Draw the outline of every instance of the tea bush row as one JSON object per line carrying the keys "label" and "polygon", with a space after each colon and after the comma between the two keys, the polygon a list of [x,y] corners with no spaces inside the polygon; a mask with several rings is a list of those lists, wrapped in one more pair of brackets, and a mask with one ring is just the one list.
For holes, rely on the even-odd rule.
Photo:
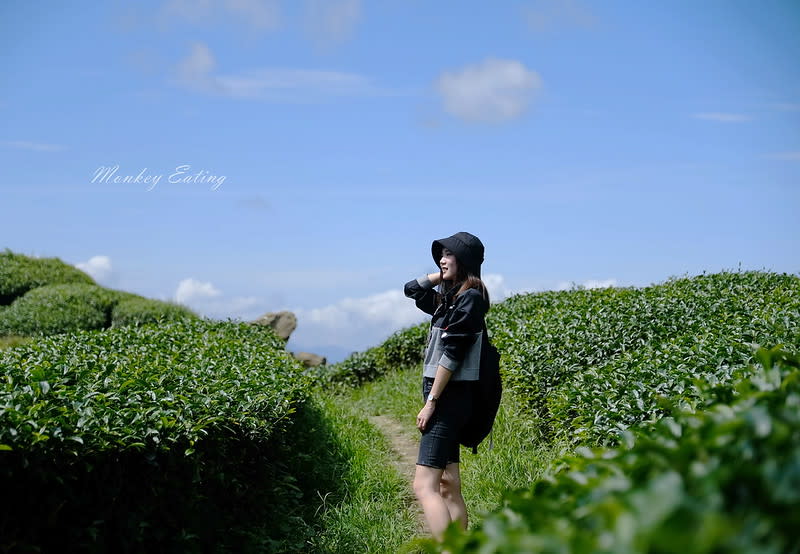
{"label": "tea bush row", "polygon": [[179,304],[140,297],[130,297],[119,301],[113,308],[111,314],[111,326],[116,327],[145,324],[166,321],[172,321],[187,318],[197,318],[196,314],[188,308]]}
{"label": "tea bush row", "polygon": [[0,305],[7,305],[30,290],[39,287],[52,284],[65,284],[70,283],[95,284],[94,280],[84,272],[56,258],[36,258],[13,252],[7,248],[0,253]]}
{"label": "tea bush row", "polygon": [[[750,344],[800,344],[800,277],[792,275],[753,271],[730,272],[673,279],[645,288],[613,288],[520,294],[492,306],[486,319],[493,343],[501,350],[505,389],[524,399],[545,438],[566,437],[575,442],[614,443],[624,429],[640,421],[655,420],[680,408],[702,405],[705,401],[697,383],[727,384],[736,380],[736,374],[754,361]],[[358,386],[402,365],[421,364],[429,325],[424,323],[397,332],[381,344],[314,373],[319,382]]]}
{"label": "tea bush row", "polygon": [[502,352],[506,385],[527,400],[545,435],[565,435],[577,442],[613,443],[624,429],[637,422],[657,419],[681,407],[692,407],[704,402],[697,383],[728,383],[735,380],[735,373],[754,361],[751,344],[800,344],[800,278],[794,275],[759,272],[722,273],[670,280],[662,284],[643,288],[616,288],[537,293],[515,296],[494,307],[487,322],[495,343]]}
{"label": "tea bush row", "polygon": [[43,336],[82,330],[99,330],[114,326],[139,325],[143,323],[197,317],[190,309],[176,304],[144,298],[134,294],[105,288],[92,284],[59,284],[42,286],[31,290],[0,311],[0,335]]}
{"label": "tea bush row", "polygon": [[81,330],[99,330],[113,326],[140,325],[144,323],[198,317],[190,309],[174,303],[145,298],[136,294],[110,289],[97,285],[87,274],[57,258],[36,258],[14,253],[7,249],[0,256],[0,336],[43,336]]}
{"label": "tea bush row", "polygon": [[341,362],[313,369],[309,373],[317,383],[323,386],[339,385],[351,387],[357,387],[365,383],[376,379],[381,376],[398,368],[422,363],[429,323],[423,323],[394,333],[380,345],[353,354]]}
{"label": "tea bush row", "polygon": [[271,533],[291,527],[300,494],[288,455],[286,430],[307,398],[308,383],[299,364],[284,350],[284,343],[269,330],[243,323],[211,321],[196,319],[47,337],[0,352],[0,486],[5,501],[0,504],[0,551],[14,541],[31,549],[53,550],[59,543],[79,549],[138,551],[148,548],[196,551],[207,541],[237,545],[269,542]]}
{"label": "tea bush row", "polygon": [[800,552],[797,530],[800,526],[800,357],[779,348],[760,349],[757,355],[762,366],[736,385],[725,385],[731,403],[718,402],[699,412],[680,411],[653,424],[644,424],[623,433],[623,444],[613,449],[583,447],[556,462],[547,477],[526,488],[507,493],[500,508],[487,516],[470,534],[450,529],[444,547],[454,552],[518,552],[625,553]]}
{"label": "tea bush row", "polygon": [[0,353],[3,380],[0,392],[0,445],[29,452],[40,448],[80,454],[114,448],[168,448],[173,444],[185,444],[188,448],[218,426],[237,432],[265,437],[287,414],[294,402],[303,397],[305,382],[281,341],[272,332],[244,323],[183,320],[129,329],[114,329],[101,333],[84,332],[47,338]]}

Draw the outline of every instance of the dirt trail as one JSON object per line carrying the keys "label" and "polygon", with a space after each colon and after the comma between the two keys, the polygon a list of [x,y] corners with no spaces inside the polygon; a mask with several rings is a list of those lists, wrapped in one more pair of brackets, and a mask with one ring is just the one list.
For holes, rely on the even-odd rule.
{"label": "dirt trail", "polygon": [[414,476],[418,450],[418,443],[409,437],[403,425],[391,417],[384,415],[368,417],[369,421],[383,433],[389,440],[396,457],[392,462],[396,469],[405,479],[408,484],[408,500],[409,508],[416,516],[418,524],[418,533],[428,535],[430,532],[425,522],[423,513],[419,504],[414,497],[412,486]]}

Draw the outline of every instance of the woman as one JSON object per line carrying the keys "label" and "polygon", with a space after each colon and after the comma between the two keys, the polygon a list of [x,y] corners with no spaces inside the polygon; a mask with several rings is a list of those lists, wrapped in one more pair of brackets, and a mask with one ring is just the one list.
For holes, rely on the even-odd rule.
{"label": "woman", "polygon": [[458,521],[462,528],[467,529],[467,511],[461,491],[459,468],[459,434],[470,413],[472,402],[472,386],[479,376],[480,349],[485,325],[485,315],[489,308],[489,294],[480,277],[480,267],[484,258],[484,246],[478,238],[466,232],[460,232],[447,238],[434,241],[432,245],[433,258],[441,272],[425,275],[406,284],[404,290],[406,296],[414,299],[418,308],[433,316],[425,356],[423,375],[423,396],[425,404],[417,416],[416,425],[422,434],[414,481],[414,491],[422,507],[434,538],[440,539],[451,521]]}

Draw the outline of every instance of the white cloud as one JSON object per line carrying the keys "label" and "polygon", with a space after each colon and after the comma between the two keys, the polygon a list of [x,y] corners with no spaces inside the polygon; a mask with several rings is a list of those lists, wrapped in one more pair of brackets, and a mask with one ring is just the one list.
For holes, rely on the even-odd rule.
{"label": "white cloud", "polygon": [[[312,345],[330,345],[350,351],[359,351],[379,344],[395,331],[430,320],[430,316],[418,309],[413,300],[406,297],[401,289],[394,289],[359,298],[345,298],[335,303],[320,308],[292,310],[298,318],[298,327],[291,339],[299,344]],[[483,276],[493,302],[498,302],[515,293],[506,286],[503,276],[498,274],[488,274]]]}
{"label": "white cloud", "polygon": [[162,6],[159,17],[162,24],[176,20],[180,20],[194,24],[200,24],[218,20],[222,17],[233,17],[258,30],[271,30],[277,28],[280,23],[280,16],[279,3],[275,0],[169,0]]}
{"label": "white cloud", "polygon": [[[276,302],[253,296],[228,298],[210,283],[205,283],[191,278],[182,280],[173,299],[188,306],[200,314],[217,319],[236,318],[246,321],[251,321],[267,312],[288,309],[294,313],[298,320],[298,326],[290,340],[309,348],[331,347],[337,351],[359,351],[379,344],[396,331],[429,320],[430,316],[418,309],[413,300],[404,296],[402,289],[397,288],[361,297],[348,297],[318,308],[302,308],[276,307]],[[486,274],[484,278],[494,303],[520,291],[511,291],[506,285],[503,276],[498,274]],[[341,279],[352,280],[352,275],[342,273]],[[291,278],[289,273],[280,278]]]}
{"label": "white cloud", "polygon": [[543,84],[537,73],[528,69],[521,62],[513,60],[488,59],[481,63],[465,67],[459,70],[445,72],[439,78],[435,86],[443,100],[446,111],[455,116],[468,121],[491,123],[503,122],[522,116],[533,98],[534,94]]}
{"label": "white cloud", "polygon": [[216,61],[210,48],[204,43],[197,42],[192,44],[190,54],[178,64],[176,71],[177,82],[182,85],[197,91],[244,99],[258,99],[282,101],[295,101],[312,100],[330,97],[358,96],[384,94],[394,94],[389,91],[382,90],[372,84],[368,78],[358,74],[334,71],[284,68],[265,68],[234,75],[219,75],[214,73]]}
{"label": "white cloud", "polygon": [[196,42],[191,45],[191,51],[189,55],[179,63],[177,70],[179,80],[184,84],[192,88],[203,90],[214,90],[218,88],[211,73],[216,64],[213,56],[208,46],[202,43]]}
{"label": "white cloud", "polygon": [[291,338],[299,344],[336,346],[351,351],[362,350],[380,343],[395,331],[424,321],[427,316],[416,307],[413,300],[406,298],[401,290],[395,289],[359,298],[345,298],[335,303],[320,308],[292,310],[298,318],[298,326]]}
{"label": "white cloud", "polygon": [[99,283],[108,281],[113,273],[112,264],[110,258],[107,256],[98,255],[91,258],[86,262],[78,263],[74,266],[88,274]]}
{"label": "white cloud", "polygon": [[563,281],[558,283],[555,290],[561,291],[570,290],[577,286],[587,289],[591,289],[613,287],[617,286],[617,280],[613,278],[612,279],[600,280],[587,280],[578,285],[574,282],[569,282]]}
{"label": "white cloud", "polygon": [[221,292],[217,289],[209,282],[203,282],[190,278],[182,280],[179,284],[174,295],[174,300],[179,303],[184,304],[194,303],[198,300],[220,296]]}
{"label": "white cloud", "polygon": [[267,303],[263,298],[252,296],[246,296],[228,297],[221,296],[212,298],[198,298],[192,302],[192,307],[198,312],[213,319],[226,319],[230,318],[245,321],[251,321],[267,312]]}
{"label": "white cloud", "polygon": [[204,282],[191,278],[181,280],[172,298],[164,298],[187,306],[202,316],[223,320],[231,318],[246,321],[251,321],[266,312],[269,302],[262,298],[254,296],[227,296],[210,282]]}
{"label": "white cloud", "polygon": [[751,120],[751,117],[743,114],[712,112],[706,112],[704,113],[699,113],[693,114],[694,118],[713,121],[729,123],[743,122]]}
{"label": "white cloud", "polygon": [[800,151],[790,151],[786,152],[779,152],[766,155],[766,157],[773,159],[789,161],[800,161]]}
{"label": "white cloud", "polygon": [[402,291],[394,289],[365,297],[357,298],[346,298],[334,304],[319,308],[303,310],[308,317],[310,322],[332,327],[350,324],[365,325],[382,325],[388,328],[397,329],[418,322],[420,318],[420,312],[415,306],[413,301],[405,297]]}
{"label": "white cloud", "polygon": [[60,145],[40,143],[28,141],[4,141],[2,144],[9,147],[28,150],[47,152],[52,152],[65,150],[65,147]]}
{"label": "white cloud", "polygon": [[488,289],[492,303],[496,303],[522,291],[515,291],[508,288],[502,275],[498,274],[487,274],[482,276],[482,279]]}
{"label": "white cloud", "polygon": [[554,30],[560,27],[570,27],[575,26],[589,28],[596,26],[598,20],[586,7],[582,6],[575,0],[539,0],[524,9],[525,19],[532,30],[539,32]]}
{"label": "white cloud", "polygon": [[343,41],[351,35],[361,17],[361,0],[308,0],[307,5],[307,26],[312,37],[325,43],[334,43]]}

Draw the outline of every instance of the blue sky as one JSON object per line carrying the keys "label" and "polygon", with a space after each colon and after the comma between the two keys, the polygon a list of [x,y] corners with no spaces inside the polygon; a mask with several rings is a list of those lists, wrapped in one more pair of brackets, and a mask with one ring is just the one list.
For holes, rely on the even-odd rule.
{"label": "blue sky", "polygon": [[425,319],[401,293],[405,281],[436,268],[429,253],[431,241],[464,230],[477,234],[487,247],[483,273],[496,300],[516,292],[584,286],[644,286],[678,276],[740,268],[799,273],[800,257],[797,217],[800,197],[800,6],[792,0],[655,2],[340,0],[167,0],[136,2],[45,2],[33,0],[0,6],[0,46],[5,58],[0,97],[0,247],[35,256],[54,256],[88,270],[101,284],[155,298],[180,300],[205,316],[250,320],[267,311],[292,309],[300,321],[288,347],[327,354],[331,360],[379,342],[395,330]]}

